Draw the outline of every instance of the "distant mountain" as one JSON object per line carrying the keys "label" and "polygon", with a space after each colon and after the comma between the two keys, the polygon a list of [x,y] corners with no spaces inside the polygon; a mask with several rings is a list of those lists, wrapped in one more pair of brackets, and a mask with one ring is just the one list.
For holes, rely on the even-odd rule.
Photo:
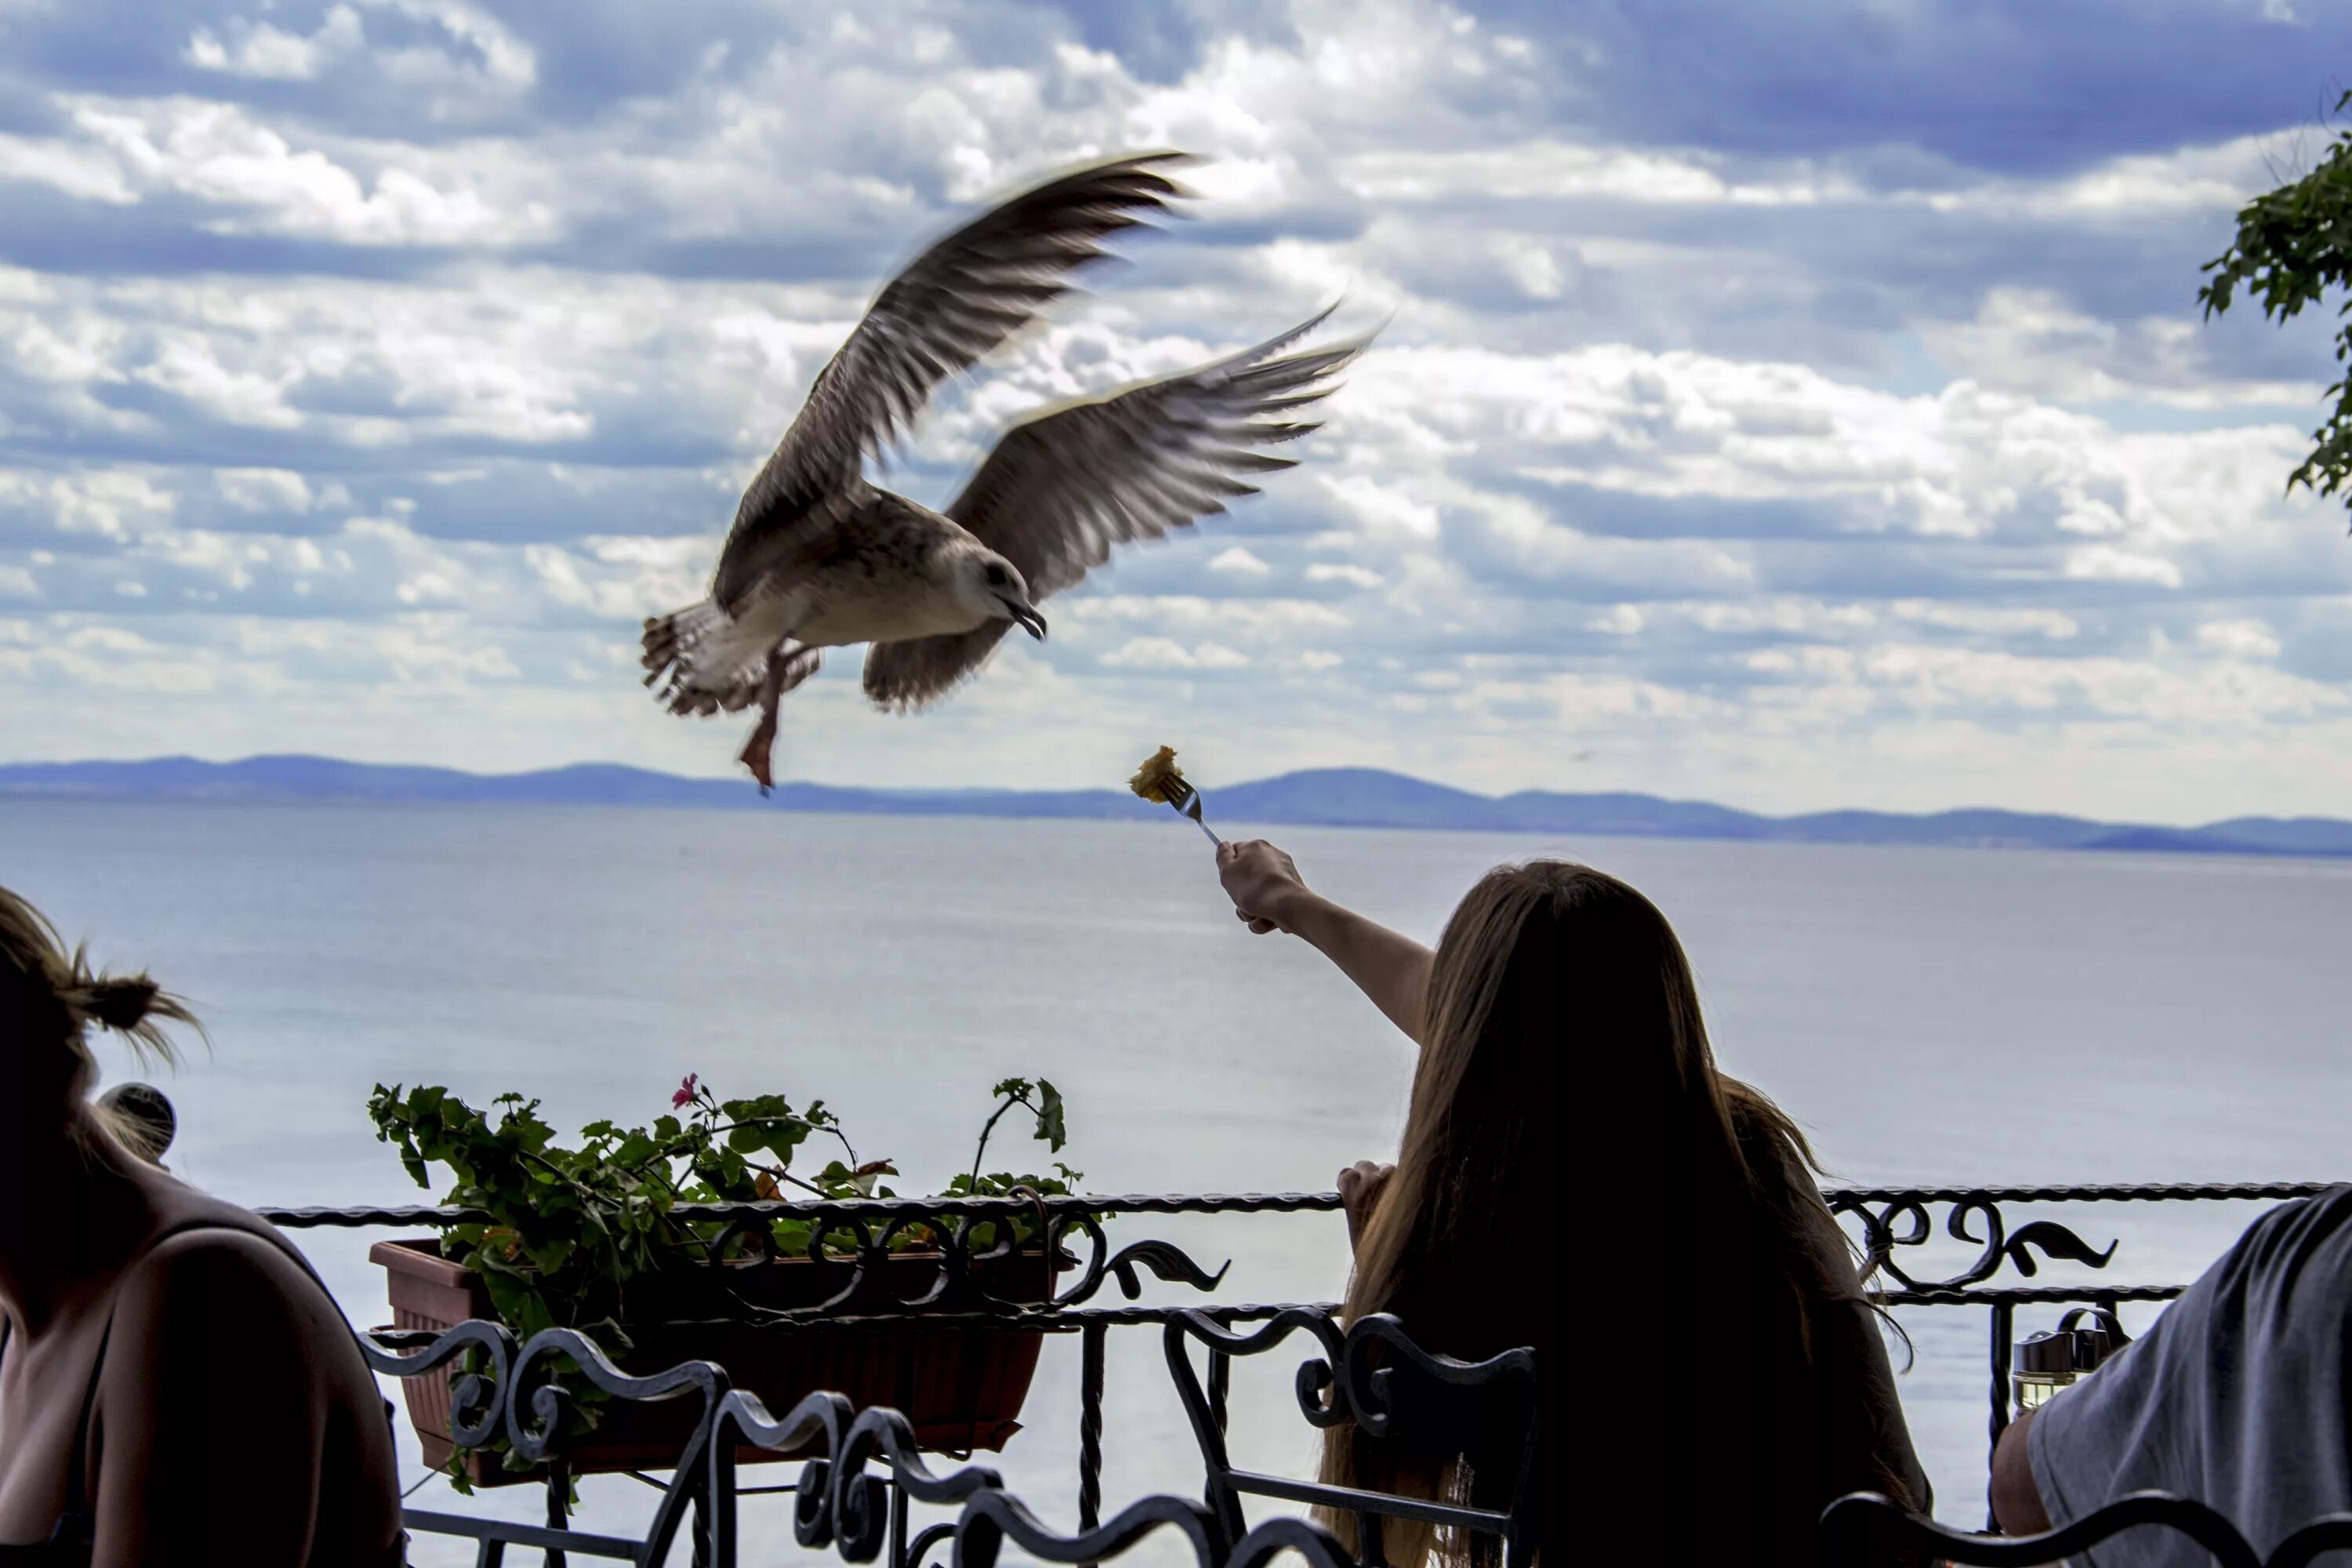
{"label": "distant mountain", "polygon": [[2352,822],[2307,816],[2289,819],[2268,817],[2237,817],[2211,825],[2204,830],[2239,842],[2290,853],[2352,854]]}
{"label": "distant mountain", "polygon": [[335,800],[763,808],[833,813],[1066,817],[1141,816],[1157,810],[1123,791],[876,790],[786,782],[764,801],[744,779],[696,779],[611,763],[585,763],[525,773],[488,775],[436,767],[366,763],[305,755],[258,756],[222,764],[181,756],[145,761],[0,764],[0,800],[11,796],[242,801]]}
{"label": "distant mountain", "polygon": [[[1310,770],[1215,789],[1209,803],[1222,822],[1807,842],[2254,855],[2352,856],[2352,820],[2242,816],[2192,829],[2103,822],[2063,816],[1975,808],[1918,816],[1849,810],[1774,818],[1717,805],[1626,793],[1574,794],[1529,790],[1495,798],[1377,769]],[[788,782],[764,801],[741,779],[694,779],[615,764],[591,763],[520,774],[486,775],[435,767],[382,765],[299,755],[255,757],[221,764],[190,758],[0,765],[0,796],[246,801],[389,801],[772,809],[846,814],[1116,819],[1154,816],[1160,811],[1118,789],[1060,791],[872,789]]]}

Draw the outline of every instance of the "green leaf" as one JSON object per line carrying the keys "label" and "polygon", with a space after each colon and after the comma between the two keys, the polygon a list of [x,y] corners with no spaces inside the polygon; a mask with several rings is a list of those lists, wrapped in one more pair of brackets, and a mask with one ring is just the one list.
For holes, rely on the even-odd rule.
{"label": "green leaf", "polygon": [[[759,1169],[785,1166],[814,1131],[852,1148],[834,1112],[816,1100],[797,1113],[782,1093],[705,1102],[692,1120],[659,1117],[649,1131],[600,1120],[583,1126],[576,1144],[565,1144],[540,1113],[540,1102],[518,1093],[499,1095],[488,1116],[441,1086],[376,1086],[366,1101],[370,1121],[414,1181],[429,1188],[432,1166],[450,1173],[444,1201],[490,1216],[445,1229],[440,1250],[480,1275],[494,1313],[520,1336],[559,1325],[583,1329],[616,1354],[629,1343],[619,1321],[632,1282],[650,1271],[701,1263],[720,1226],[679,1224],[670,1211],[678,1202],[743,1201],[756,1195]],[[1059,1152],[1067,1137],[1066,1105],[1050,1081],[1013,1078],[999,1083],[986,1125],[1023,1104],[1035,1115],[1035,1135]],[[1070,1191],[1078,1174],[1057,1162],[1052,1176],[953,1173],[943,1191],[949,1195],[1004,1194],[1019,1184],[1054,1194]],[[814,1241],[831,1257],[849,1256],[859,1238],[847,1229],[816,1235],[805,1220],[772,1221],[772,1239],[785,1255],[803,1255]],[[593,1426],[602,1396],[565,1362],[555,1370],[573,1390],[572,1430]],[[813,1185],[835,1197],[857,1195],[859,1157],[829,1160]],[[899,1249],[937,1243],[921,1227],[906,1227],[892,1242]],[[1033,1240],[1035,1220],[1013,1216],[1013,1235]],[[991,1245],[998,1227],[985,1223],[971,1233],[978,1247]],[[519,1468],[503,1437],[488,1448]]]}
{"label": "green leaf", "polygon": [[[2352,132],[2340,132],[2310,171],[2251,201],[2239,211],[2237,235],[2229,248],[2202,266],[2208,279],[2196,294],[2208,318],[2229,311],[2242,288],[2259,303],[2265,321],[2282,324],[2332,293],[2352,288]],[[2288,492],[2299,485],[2323,498],[2342,494],[2352,479],[2352,397],[2339,384],[2326,395],[2334,404],[2326,420],[2314,435],[2312,450],[2287,478]],[[2339,363],[2352,363],[2352,335],[2338,335],[2334,350]],[[2336,312],[2344,316],[2352,300]]]}
{"label": "green leaf", "polygon": [[561,1270],[575,1250],[574,1244],[568,1240],[557,1239],[540,1246],[527,1248],[527,1254],[534,1268],[542,1275],[552,1275]]}
{"label": "green leaf", "polygon": [[1063,1098],[1050,1081],[1040,1079],[1037,1086],[1039,1100],[1035,1137],[1049,1143],[1050,1150],[1057,1153],[1064,1146],[1067,1138]]}

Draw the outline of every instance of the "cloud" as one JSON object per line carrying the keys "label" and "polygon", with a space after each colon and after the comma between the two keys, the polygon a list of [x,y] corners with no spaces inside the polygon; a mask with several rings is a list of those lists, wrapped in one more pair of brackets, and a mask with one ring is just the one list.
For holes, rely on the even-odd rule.
{"label": "cloud", "polygon": [[2200,644],[2235,657],[2260,659],[2275,658],[2282,650],[2282,644],[2272,629],[2261,621],[2249,618],[2205,622],[2197,628],[2197,638]]}
{"label": "cloud", "polygon": [[1306,566],[1305,577],[1310,583],[1338,583],[1366,590],[1381,587],[1386,581],[1380,574],[1364,567],[1353,564],[1316,562]]}
{"label": "cloud", "polygon": [[62,102],[80,139],[53,142],[47,162],[25,161],[21,173],[79,195],[91,187],[99,159],[110,159],[112,173],[96,177],[107,187],[191,197],[215,210],[204,226],[215,234],[258,233],[363,246],[394,245],[510,244],[551,235],[552,215],[545,204],[494,188],[464,170],[461,160],[370,144],[352,144],[350,163],[319,145],[305,146],[234,105],[176,98],[142,102],[84,98]]}
{"label": "cloud", "polygon": [[[446,75],[472,76],[509,89],[524,89],[535,84],[538,73],[536,52],[490,13],[458,0],[360,0],[361,5],[423,25],[425,35],[423,45],[394,48],[384,58],[384,68],[396,81],[433,83]],[[340,24],[345,9],[340,6],[329,14],[330,27]]]}
{"label": "cloud", "polygon": [[2320,782],[2352,734],[2352,563],[2324,506],[2280,493],[2332,370],[2324,322],[2200,321],[2193,292],[2239,202],[2309,152],[2287,66],[2352,39],[2352,22],[2221,12],[2103,20],[2092,7],[1907,5],[1841,17],[1687,0],[1617,10],[1324,0],[1167,11],[940,0],[885,26],[852,7],[714,4],[681,19],[605,0],[539,15],[439,0],[194,5],[160,31],[113,0],[6,14],[1,100],[0,437],[0,684],[9,754],[314,749],[516,767],[595,756],[719,772],[733,742],[657,711],[633,679],[636,620],[701,595],[738,496],[890,266],[982,198],[1067,160],[1150,143],[1199,150],[1197,219],[1119,247],[1129,258],[980,373],[947,386],[886,480],[942,506],[1006,426],[1034,408],[1210,360],[1346,294],[1349,325],[1391,322],[1264,491],[1166,543],[1123,552],[952,702],[910,724],[866,714],[849,656],[794,697],[814,772],[886,782],[931,776],[942,747],[977,781],[1031,782],[1039,743],[1116,768],[1135,730],[1194,716],[1247,769],[1357,760],[1507,789],[1590,764],[1595,784],[1724,795],[1763,806],[2002,803],[2171,817],[2339,807]]}
{"label": "cloud", "polygon": [[0,181],[35,183],[48,185],[76,199],[118,205],[134,205],[139,198],[119,161],[100,148],[0,133]]}
{"label": "cloud", "polygon": [[224,499],[233,505],[250,511],[281,510],[295,512],[308,511],[315,500],[310,485],[301,474],[285,469],[263,468],[225,468],[215,471],[214,479]]}
{"label": "cloud", "polygon": [[1117,648],[1099,657],[1098,663],[1110,668],[1154,671],[1243,668],[1252,663],[1247,656],[1221,644],[1205,641],[1189,647],[1164,637],[1132,637]]}
{"label": "cloud", "polygon": [[2084,580],[2150,584],[2166,588],[2179,588],[2183,577],[2179,564],[2157,555],[2105,545],[2087,545],[2066,551],[2063,568],[2067,577]]}
{"label": "cloud", "polygon": [[2151,0],[2116,5],[2084,0],[1996,0],[1982,5],[1924,4],[1880,6],[1859,12],[1831,7],[1760,8],[1727,0],[1667,0],[1637,7],[1579,11],[1550,29],[1532,0],[1481,8],[1496,26],[1518,25],[1538,38],[1548,100],[1563,114],[1609,132],[1654,142],[1698,142],[1742,151],[1820,154],[1881,145],[1909,145],[1976,167],[2049,177],[2101,159],[2264,132],[2309,110],[2313,92],[2296,93],[2309,60],[2342,55],[2352,39],[2352,21],[2314,8],[2303,26],[2284,27],[2255,4],[2185,7]]}
{"label": "cloud", "polygon": [[2103,403],[2136,399],[2156,406],[2186,410],[2213,410],[2239,405],[2270,407],[2318,405],[2321,387],[2305,382],[2212,379],[2197,325],[2173,316],[2119,322],[2105,321],[2077,310],[2047,290],[1996,289],[1988,293],[1974,321],[1934,324],[1922,336],[1938,358],[1979,382],[2061,403]]}
{"label": "cloud", "polygon": [[1341,177],[1350,192],[1369,203],[1426,202],[1470,187],[1495,200],[1601,198],[1635,204],[1800,205],[1861,198],[1864,190],[1849,178],[1826,172],[1813,174],[1791,165],[1791,176],[1754,180],[1727,177],[1701,153],[1667,153],[1629,147],[1593,146],[1547,139],[1511,146],[1439,153],[1391,150],[1358,154],[1341,165]]}
{"label": "cloud", "polygon": [[266,22],[237,19],[227,45],[208,27],[198,26],[190,35],[184,58],[201,68],[243,78],[286,81],[314,80],[324,64],[353,54],[365,47],[364,28],[357,11],[348,5],[331,6],[317,32],[307,35],[288,32]]}

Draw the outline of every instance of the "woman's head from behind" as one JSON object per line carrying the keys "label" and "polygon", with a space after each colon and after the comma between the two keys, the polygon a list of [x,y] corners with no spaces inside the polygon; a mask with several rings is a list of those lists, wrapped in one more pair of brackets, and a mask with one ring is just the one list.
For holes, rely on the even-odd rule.
{"label": "woman's head from behind", "polygon": [[1447,1297],[1486,1285],[1489,1270],[1517,1271],[1496,1249],[1544,1248],[1605,1189],[1640,1203],[1696,1146],[1716,1156],[1737,1152],[1726,1088],[1714,1067],[1688,961],[1663,913],[1623,881],[1578,864],[1541,861],[1496,868],[1469,891],[1450,919],[1435,952],[1420,1057],[1398,1168],[1361,1246],[1350,1306],[1419,1295],[1413,1281],[1444,1281]]}
{"label": "woman's head from behind", "polygon": [[68,950],[52,924],[23,898],[0,887],[0,1141],[18,1147],[47,1145],[60,1137],[80,1139],[104,1127],[105,1120],[86,1100],[97,1069],[88,1033],[92,1024],[124,1036],[139,1057],[170,1059],[175,1055],[162,1025],[168,1020],[196,1026],[185,1005],[143,973],[123,978],[90,970],[82,949]]}

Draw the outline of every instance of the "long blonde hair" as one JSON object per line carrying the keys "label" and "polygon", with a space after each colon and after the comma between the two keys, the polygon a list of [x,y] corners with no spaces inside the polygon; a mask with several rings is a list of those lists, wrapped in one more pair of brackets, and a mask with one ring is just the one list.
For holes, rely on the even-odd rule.
{"label": "long blonde hair", "polygon": [[[1541,861],[1494,870],[1465,896],[1441,937],[1430,982],[1423,1044],[1397,1166],[1359,1243],[1345,1317],[1391,1311],[1422,1347],[1472,1360],[1525,1344],[1535,1347],[1544,1405],[1533,1485],[1541,1503],[1537,1554],[1579,1513],[1662,1531],[1660,1562],[1716,1550],[1698,1517],[1725,1503],[1726,1432],[1785,1402],[1803,1415],[1828,1370],[1832,1386],[1858,1386],[1863,1368],[1822,1364],[1858,1357],[1853,1335],[1816,1332],[1833,1302],[1862,1299],[1812,1179],[1812,1154],[1796,1127],[1759,1091],[1716,1069],[1689,963],[1663,914],[1628,884],[1578,864]],[[1453,1446],[1416,1437],[1402,1426],[1381,1440],[1343,1425],[1327,1432],[1323,1479],[1334,1483],[1501,1509],[1525,1455],[1521,1431],[1487,1422]],[[1391,1563],[1486,1566],[1500,1558],[1495,1540],[1390,1519],[1381,1544]],[[1858,1472],[1818,1478],[1794,1459],[1773,1486],[1911,1490],[1890,1455]],[[1572,1422],[1584,1470],[1572,1489],[1558,1464]],[[1809,1528],[1832,1492],[1799,1500],[1789,1529]],[[1772,1562],[1773,1531],[1761,1529],[1740,1555]],[[1360,1551],[1352,1518],[1326,1520]]]}
{"label": "long blonde hair", "polygon": [[7,1056],[0,1061],[0,1082],[36,1128],[52,1105],[60,1129],[82,1142],[93,1135],[107,1137],[135,1152],[148,1144],[148,1134],[88,1098],[98,1067],[87,1036],[92,1024],[121,1035],[142,1063],[176,1061],[177,1052],[164,1025],[176,1022],[205,1032],[184,999],[164,991],[145,973],[122,977],[90,968],[84,944],[68,951],[54,925],[24,898],[0,887],[0,1040],[7,1043]]}

